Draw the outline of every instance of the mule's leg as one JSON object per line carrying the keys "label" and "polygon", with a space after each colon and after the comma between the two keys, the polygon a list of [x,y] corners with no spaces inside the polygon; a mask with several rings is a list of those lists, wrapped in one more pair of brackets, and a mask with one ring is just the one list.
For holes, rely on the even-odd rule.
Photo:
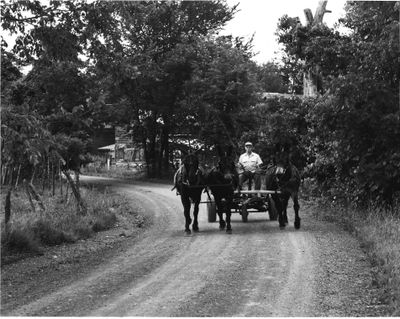
{"label": "mule's leg", "polygon": [[230,234],[232,233],[231,222],[231,215],[232,199],[229,199],[226,203],[225,211],[226,217],[226,222],[227,226],[226,231],[229,235]]}
{"label": "mule's leg", "polygon": [[184,209],[185,225],[185,232],[188,234],[192,233],[189,227],[191,223],[190,212],[191,203],[189,197],[190,196],[185,196],[185,195],[181,193],[181,201],[183,205]]}
{"label": "mule's leg", "polygon": [[294,203],[295,220],[294,225],[295,229],[299,229],[300,228],[301,220],[299,216],[299,209],[300,207],[298,199],[298,193],[296,192],[292,194],[293,203]]}
{"label": "mule's leg", "polygon": [[201,198],[201,192],[199,195],[195,197],[194,202],[194,208],[193,213],[194,219],[192,227],[193,231],[199,231],[198,223],[198,219],[199,205]]}
{"label": "mule's leg", "polygon": [[274,199],[276,208],[278,213],[278,218],[279,226],[282,230],[286,225],[284,219],[284,200],[283,195],[279,196],[280,195],[272,195]]}
{"label": "mule's leg", "polygon": [[221,230],[225,229],[226,224],[223,218],[223,204],[221,199],[219,198],[215,198],[217,211],[219,218],[219,229]]}
{"label": "mule's leg", "polygon": [[283,216],[283,220],[286,225],[288,224],[287,208],[288,206],[289,198],[291,197],[285,195],[284,199],[282,203]]}

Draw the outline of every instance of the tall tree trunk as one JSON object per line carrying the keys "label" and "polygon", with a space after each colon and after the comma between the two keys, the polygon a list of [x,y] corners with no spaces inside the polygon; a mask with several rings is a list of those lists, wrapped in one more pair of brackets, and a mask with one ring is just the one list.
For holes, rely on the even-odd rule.
{"label": "tall tree trunk", "polygon": [[60,195],[63,196],[63,181],[61,167],[61,162],[59,159],[58,164],[58,171],[60,186]]}
{"label": "tall tree trunk", "polygon": [[7,235],[9,232],[9,222],[11,218],[11,195],[12,189],[11,186],[8,190],[5,200],[5,231]]}
{"label": "tall tree trunk", "polygon": [[69,183],[67,179],[66,188],[65,202],[67,205],[69,198]]}
{"label": "tall tree trunk", "polygon": [[10,181],[9,181],[8,185],[12,186],[13,185],[13,181],[14,171],[15,170],[14,166],[13,166],[9,167],[9,169],[10,173],[8,174],[9,176]]}
{"label": "tall tree trunk", "polygon": [[2,185],[5,185],[7,175],[8,169],[8,164],[7,164],[3,166],[2,169]]}
{"label": "tall tree trunk", "polygon": [[150,159],[148,147],[147,140],[146,136],[143,136],[142,142],[144,151],[144,155],[146,164],[146,167],[147,177],[150,177]]}
{"label": "tall tree trunk", "polygon": [[42,192],[44,195],[46,180],[46,164],[44,163],[42,167]]}
{"label": "tall tree trunk", "polygon": [[51,166],[51,170],[52,186],[52,195],[54,198],[55,194],[55,175],[56,177],[55,168],[54,162],[52,159]]}
{"label": "tall tree trunk", "polygon": [[156,177],[157,171],[157,166],[156,149],[156,136],[153,136],[151,140],[150,150],[151,158],[151,169],[152,167],[151,173],[151,177]]}
{"label": "tall tree trunk", "polygon": [[20,164],[18,168],[17,176],[15,186],[16,189],[17,187],[19,182],[21,167],[23,165]]}
{"label": "tall tree trunk", "polygon": [[169,140],[169,134],[170,130],[169,123],[170,122],[166,121],[166,124],[163,129],[162,142],[162,147],[163,151],[162,156],[162,165],[163,171],[167,174],[169,173],[170,167],[169,162],[170,164],[170,159]]}
{"label": "tall tree trunk", "polygon": [[79,193],[79,199],[76,195],[77,202],[76,204],[77,206],[77,211],[79,212],[81,209],[82,204],[82,200],[80,192],[80,180],[79,171],[77,170],[74,171],[75,175],[75,184],[77,191],[78,195]]}
{"label": "tall tree trunk", "polygon": [[34,166],[34,167],[31,178],[30,182],[32,185],[35,177],[35,176],[37,168],[37,166]]}
{"label": "tall tree trunk", "polygon": [[150,139],[149,151],[150,167],[150,177],[155,177],[156,169],[156,157],[155,140],[156,140],[155,136],[155,132],[154,132]]}
{"label": "tall tree trunk", "polygon": [[162,166],[163,162],[163,151],[164,153],[163,144],[163,138],[162,134],[161,134],[158,145],[157,158],[157,177],[161,177],[163,174]]}

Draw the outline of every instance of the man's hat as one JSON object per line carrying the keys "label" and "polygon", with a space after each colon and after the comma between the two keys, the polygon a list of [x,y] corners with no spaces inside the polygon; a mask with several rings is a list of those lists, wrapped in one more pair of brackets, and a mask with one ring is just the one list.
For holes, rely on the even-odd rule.
{"label": "man's hat", "polygon": [[252,143],[248,141],[248,142],[245,143],[245,146],[253,146],[253,144]]}

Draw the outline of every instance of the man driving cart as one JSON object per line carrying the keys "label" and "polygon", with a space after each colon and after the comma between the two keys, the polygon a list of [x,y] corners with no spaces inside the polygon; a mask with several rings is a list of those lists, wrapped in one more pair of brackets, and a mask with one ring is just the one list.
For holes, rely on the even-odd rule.
{"label": "man driving cart", "polygon": [[239,175],[239,190],[242,190],[242,184],[248,180],[254,180],[255,190],[261,190],[261,184],[260,165],[263,163],[260,157],[257,153],[253,152],[253,146],[251,142],[246,142],[245,145],[246,152],[242,154],[239,158],[239,166],[243,170]]}

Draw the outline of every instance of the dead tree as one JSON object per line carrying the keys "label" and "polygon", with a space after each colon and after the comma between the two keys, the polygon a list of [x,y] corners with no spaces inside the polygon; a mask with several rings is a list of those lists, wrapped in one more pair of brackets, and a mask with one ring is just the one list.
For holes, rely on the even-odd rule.
{"label": "dead tree", "polygon": [[[303,78],[303,96],[317,96],[319,87],[320,75],[320,69],[318,65],[314,65],[305,72]],[[304,11],[306,19],[306,26],[311,28],[316,27],[322,25],[323,17],[325,13],[330,13],[330,10],[326,10],[326,6],[328,1],[319,1],[318,6],[315,13],[313,17],[311,10],[307,8]]]}

